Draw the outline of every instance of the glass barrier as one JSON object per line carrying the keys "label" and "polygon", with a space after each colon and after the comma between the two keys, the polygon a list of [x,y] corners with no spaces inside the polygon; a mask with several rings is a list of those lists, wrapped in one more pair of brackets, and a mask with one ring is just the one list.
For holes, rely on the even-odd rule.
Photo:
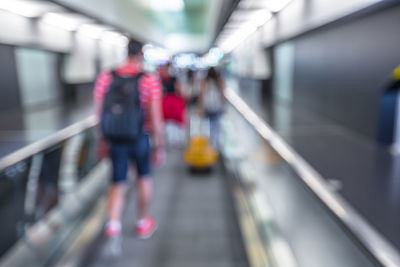
{"label": "glass barrier", "polygon": [[60,141],[59,142],[0,171],[0,217],[2,221],[0,232],[0,266],[44,266],[55,260],[62,250],[66,248],[73,239],[70,235],[93,207],[94,204],[105,191],[108,179],[100,177],[95,177],[94,171],[100,172],[104,176],[108,176],[108,169],[105,163],[100,164],[96,151],[95,136],[95,129],[91,127]]}
{"label": "glass barrier", "polygon": [[11,248],[13,244],[24,235],[25,223],[24,201],[27,184],[27,179],[31,163],[31,158],[30,158],[11,166],[0,172],[0,217],[2,220],[0,232],[1,239],[0,240],[0,255],[3,255],[7,250]]}
{"label": "glass barrier", "polygon": [[229,173],[236,178],[252,217],[257,231],[257,235],[261,240],[262,248],[265,252],[269,266],[303,267],[372,266],[381,266],[361,244],[343,225],[302,180],[293,168],[259,133],[243,116],[235,107],[228,105],[223,119],[222,132],[222,153]]}

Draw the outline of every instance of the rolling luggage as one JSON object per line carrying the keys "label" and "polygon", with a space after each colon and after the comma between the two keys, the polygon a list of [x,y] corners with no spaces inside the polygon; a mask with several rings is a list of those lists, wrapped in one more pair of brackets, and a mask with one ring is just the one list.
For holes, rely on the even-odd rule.
{"label": "rolling luggage", "polygon": [[[206,169],[210,168],[213,164],[217,162],[218,158],[218,151],[212,147],[209,141],[209,126],[206,135],[204,132],[205,125],[206,123],[203,118],[199,118],[198,116],[193,116],[190,121],[190,135],[188,145],[183,153],[184,160],[191,168],[199,170]],[[196,124],[199,127],[196,130]]]}

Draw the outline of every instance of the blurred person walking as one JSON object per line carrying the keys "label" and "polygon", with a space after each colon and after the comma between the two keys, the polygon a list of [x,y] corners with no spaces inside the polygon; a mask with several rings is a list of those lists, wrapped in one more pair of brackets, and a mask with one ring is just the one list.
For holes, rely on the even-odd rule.
{"label": "blurred person walking", "polygon": [[174,147],[179,147],[184,145],[186,132],[187,116],[186,97],[184,93],[183,86],[177,77],[171,74],[171,64],[167,64],[159,68],[159,72],[162,79],[164,89],[163,104],[162,102],[163,110],[163,115],[165,123],[165,127],[167,140],[167,144]]}
{"label": "blurred person walking", "polygon": [[138,218],[135,229],[139,238],[149,238],[157,228],[156,220],[148,214],[153,192],[153,183],[151,177],[151,160],[150,133],[153,133],[153,159],[155,163],[161,163],[164,154],[163,147],[163,123],[161,106],[162,88],[158,75],[143,72],[143,66],[142,44],[134,40],[130,40],[128,46],[128,57],[126,62],[112,71],[104,71],[99,74],[94,87],[94,95],[96,111],[100,119],[101,131],[102,136],[109,146],[108,154],[111,158],[113,170],[112,175],[112,182],[109,188],[108,197],[108,220],[105,230],[105,235],[109,238],[111,252],[118,255],[121,251],[121,217],[125,202],[127,173],[130,161],[136,163],[137,175],[136,183],[138,195]]}
{"label": "blurred person walking", "polygon": [[189,105],[195,105],[197,102],[198,91],[196,91],[194,79],[195,73],[192,69],[188,69],[186,74],[185,85],[185,89]]}
{"label": "blurred person walking", "polygon": [[172,65],[170,61],[167,62],[169,63],[162,65],[160,65],[158,69],[159,74],[161,79],[164,94],[171,93],[175,92],[175,79],[174,75],[171,74],[172,70]]}
{"label": "blurred person walking", "polygon": [[218,71],[212,66],[208,71],[206,76],[203,82],[202,81],[198,102],[198,112],[201,116],[205,116],[209,120],[210,124],[210,139],[211,145],[218,150],[219,144],[220,118],[223,113],[224,105],[224,89],[225,85]]}

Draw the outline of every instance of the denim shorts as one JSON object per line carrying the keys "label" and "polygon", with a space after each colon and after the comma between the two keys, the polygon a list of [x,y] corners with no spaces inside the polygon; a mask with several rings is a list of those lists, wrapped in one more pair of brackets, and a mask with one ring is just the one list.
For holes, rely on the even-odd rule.
{"label": "denim shorts", "polygon": [[127,143],[115,142],[110,142],[110,155],[112,163],[113,171],[113,181],[114,183],[126,181],[128,168],[129,163],[134,162],[136,165],[138,177],[141,178],[150,174],[150,149],[149,134],[143,133],[136,142]]}

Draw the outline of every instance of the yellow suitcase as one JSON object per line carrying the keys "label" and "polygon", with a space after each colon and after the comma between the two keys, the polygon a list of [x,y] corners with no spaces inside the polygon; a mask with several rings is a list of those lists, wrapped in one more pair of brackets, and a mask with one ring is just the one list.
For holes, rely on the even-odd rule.
{"label": "yellow suitcase", "polygon": [[200,135],[190,137],[189,143],[188,147],[184,151],[184,161],[191,167],[198,169],[205,169],[211,166],[218,161],[218,151],[211,146],[207,138],[201,135]]}

